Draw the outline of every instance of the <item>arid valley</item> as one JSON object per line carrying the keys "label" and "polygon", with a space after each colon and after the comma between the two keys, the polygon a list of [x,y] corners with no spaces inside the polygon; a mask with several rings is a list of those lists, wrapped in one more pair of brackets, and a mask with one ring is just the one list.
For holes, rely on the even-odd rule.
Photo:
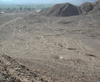
{"label": "arid valley", "polygon": [[[0,14],[0,82],[100,82],[100,12],[94,14],[80,15],[64,17],[46,16],[44,16],[34,11],[29,11],[31,12],[24,12],[8,13]],[[12,81],[15,80],[16,78],[16,81]]]}

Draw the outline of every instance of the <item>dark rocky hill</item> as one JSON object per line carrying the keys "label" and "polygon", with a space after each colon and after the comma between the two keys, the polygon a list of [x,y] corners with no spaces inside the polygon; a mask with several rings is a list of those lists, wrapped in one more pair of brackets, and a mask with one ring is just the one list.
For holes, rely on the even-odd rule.
{"label": "dark rocky hill", "polygon": [[95,8],[99,3],[100,5],[100,0],[97,1],[91,4],[94,6]]}
{"label": "dark rocky hill", "polygon": [[94,6],[93,10],[89,12],[89,14],[100,13],[100,0],[97,1],[92,4]]}
{"label": "dark rocky hill", "polygon": [[92,3],[88,2],[86,2],[84,3],[79,6],[80,14],[85,14],[92,10],[93,10],[93,6]]}
{"label": "dark rocky hill", "polygon": [[89,13],[95,13],[100,11],[100,0],[97,1],[93,3],[90,2],[86,2],[82,4],[78,7],[73,5],[69,3],[59,4],[57,4],[47,10],[43,11],[42,12],[43,15],[50,16],[59,16],[63,17],[67,16],[71,16],[83,14],[89,14],[87,13],[91,14]]}
{"label": "dark rocky hill", "polygon": [[77,7],[69,3],[66,3],[62,4],[57,4],[55,5],[51,8],[46,11],[45,15],[50,16],[68,16],[79,15],[79,12]]}

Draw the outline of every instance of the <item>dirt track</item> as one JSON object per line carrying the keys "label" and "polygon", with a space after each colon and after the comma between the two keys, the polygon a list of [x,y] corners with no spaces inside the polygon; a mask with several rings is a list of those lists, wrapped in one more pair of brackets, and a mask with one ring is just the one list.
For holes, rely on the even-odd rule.
{"label": "dirt track", "polygon": [[[100,80],[100,27],[100,22],[99,17],[100,19],[100,15],[99,13],[94,15],[81,16],[65,17],[53,17],[37,16],[33,13],[32,15],[31,11],[28,15],[28,13],[10,14],[8,14],[0,15],[0,51],[1,55],[2,53],[7,55],[11,57],[17,61],[19,63],[26,66],[28,69],[35,70],[40,70],[38,74],[45,76],[46,79],[50,78],[50,82],[52,82],[51,79],[55,82],[61,82],[62,79],[65,82],[99,82]],[[0,60],[2,60],[2,58],[0,55]],[[25,80],[25,82],[29,82],[27,81]],[[10,65],[12,66],[16,65],[14,64],[15,65]],[[25,78],[24,75],[23,78]],[[17,80],[19,77],[17,78],[16,76]],[[32,82],[31,79],[30,82]],[[18,79],[21,80],[23,79]],[[44,81],[39,81],[42,82]]]}

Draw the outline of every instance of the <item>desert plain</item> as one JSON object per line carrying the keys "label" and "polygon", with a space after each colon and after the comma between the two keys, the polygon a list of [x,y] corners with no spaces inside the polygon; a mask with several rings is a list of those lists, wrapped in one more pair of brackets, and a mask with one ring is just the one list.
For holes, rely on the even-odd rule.
{"label": "desert plain", "polygon": [[[0,78],[1,82],[100,82],[100,13],[74,16],[65,17],[45,16],[42,15],[33,11],[29,11],[31,12],[24,12],[8,13],[0,14]],[[8,74],[8,77],[6,77],[6,74]],[[11,76],[12,78],[9,77]]]}

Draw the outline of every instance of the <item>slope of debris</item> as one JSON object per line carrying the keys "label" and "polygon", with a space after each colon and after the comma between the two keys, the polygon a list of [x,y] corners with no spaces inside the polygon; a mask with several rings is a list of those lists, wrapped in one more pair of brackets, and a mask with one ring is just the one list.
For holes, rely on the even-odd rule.
{"label": "slope of debris", "polygon": [[6,55],[0,55],[0,82],[55,82],[51,80],[46,78],[41,78],[43,77],[39,76],[39,72],[38,71],[34,71],[34,72],[30,70],[24,65],[22,65],[17,62],[10,57]]}

